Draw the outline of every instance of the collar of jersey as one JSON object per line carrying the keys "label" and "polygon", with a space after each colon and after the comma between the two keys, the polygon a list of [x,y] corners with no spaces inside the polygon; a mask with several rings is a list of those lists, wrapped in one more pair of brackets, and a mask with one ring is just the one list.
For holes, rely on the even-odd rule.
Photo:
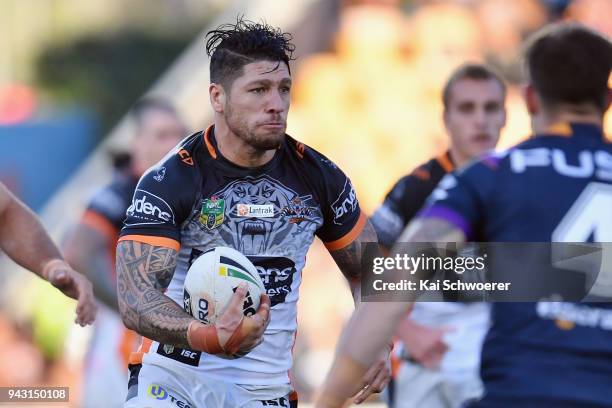
{"label": "collar of jersey", "polygon": [[549,127],[541,136],[552,136],[571,137],[575,135],[583,135],[592,136],[600,139],[604,139],[604,134],[602,128],[597,125],[588,123],[568,122],[557,122]]}
{"label": "collar of jersey", "polygon": [[218,148],[214,132],[214,125],[210,125],[206,130],[203,135],[205,145],[214,161],[213,161],[215,165],[225,170],[239,175],[250,174],[257,174],[267,172],[275,168],[280,163],[282,155],[284,154],[285,143],[283,142],[274,154],[273,158],[262,166],[254,167],[245,167],[234,163],[224,157]]}

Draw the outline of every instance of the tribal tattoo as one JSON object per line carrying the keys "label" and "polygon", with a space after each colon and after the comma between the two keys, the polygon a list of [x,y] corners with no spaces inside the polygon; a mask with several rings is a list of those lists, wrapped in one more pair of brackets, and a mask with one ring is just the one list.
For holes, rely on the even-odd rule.
{"label": "tribal tattoo", "polygon": [[180,306],[171,299],[163,294],[171,281],[177,262],[177,250],[127,240],[118,243],[116,267],[118,283],[117,289],[120,311],[125,325],[129,328],[148,338],[159,342],[184,348],[188,348],[187,333],[189,325],[193,320]]}
{"label": "tribal tattoo", "polygon": [[362,259],[366,244],[374,245],[378,241],[376,232],[369,220],[368,220],[359,236],[349,245],[341,249],[334,251],[329,251],[332,257],[347,280],[349,281],[354,300],[357,304],[360,294],[360,281],[362,273]]}

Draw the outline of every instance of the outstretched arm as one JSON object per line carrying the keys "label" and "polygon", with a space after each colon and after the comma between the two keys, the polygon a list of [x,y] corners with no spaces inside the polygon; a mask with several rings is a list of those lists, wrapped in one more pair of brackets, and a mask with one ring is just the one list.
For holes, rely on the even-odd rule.
{"label": "outstretched arm", "polygon": [[[330,253],[345,277],[348,280],[356,307],[360,305],[361,289],[361,277],[363,268],[362,263],[366,244],[372,245],[377,243],[377,235],[370,221],[368,220],[359,236],[351,243],[347,246],[338,250],[330,251]],[[378,358],[369,365],[369,369],[360,378],[356,376],[354,384],[356,387],[355,391],[351,395],[355,398],[354,402],[358,404],[366,400],[371,394],[381,392],[388,383],[390,379],[390,371],[388,363],[390,348],[382,344],[376,355]]]}
{"label": "outstretched arm", "polygon": [[37,216],[11,193],[5,186],[0,183],[0,248],[15,262],[45,279],[68,296],[78,300],[76,322],[82,325],[91,324],[95,317],[96,310],[91,283],[82,275],[73,270],[64,260],[58,249],[44,229]]}
{"label": "outstretched arm", "polygon": [[[320,408],[341,407],[349,397],[359,390],[360,380],[363,375],[379,356],[380,351],[393,335],[397,326],[414,300],[407,302],[375,302],[361,304],[354,313],[350,321],[344,330],[339,343],[335,360],[326,380],[324,389],[315,405]],[[465,242],[465,237],[462,231],[446,221],[434,218],[419,219],[410,224],[397,242]],[[397,244],[390,253],[392,258],[398,251]]]}

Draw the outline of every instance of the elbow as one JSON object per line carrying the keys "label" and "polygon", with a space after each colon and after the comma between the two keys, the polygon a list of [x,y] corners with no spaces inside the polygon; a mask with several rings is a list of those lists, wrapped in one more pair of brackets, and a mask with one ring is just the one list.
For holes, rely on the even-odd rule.
{"label": "elbow", "polygon": [[132,310],[124,301],[119,300],[118,304],[119,308],[119,313],[121,317],[123,323],[125,327],[131,330],[138,332],[137,318],[136,320],[133,316],[137,316],[136,311]]}

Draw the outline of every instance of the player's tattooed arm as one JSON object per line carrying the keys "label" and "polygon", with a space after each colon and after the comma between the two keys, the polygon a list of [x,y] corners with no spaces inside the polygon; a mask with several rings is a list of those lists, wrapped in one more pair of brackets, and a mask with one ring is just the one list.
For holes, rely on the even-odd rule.
{"label": "player's tattooed arm", "polygon": [[369,220],[368,220],[359,236],[353,242],[347,246],[338,250],[329,252],[338,266],[342,273],[349,282],[355,303],[359,303],[360,293],[360,285],[362,269],[362,258],[365,245],[375,243],[378,241],[375,230]]}
{"label": "player's tattooed arm", "polygon": [[119,308],[124,324],[129,328],[150,339],[184,348],[189,348],[187,337],[188,329],[194,319],[176,303],[162,293],[171,281],[177,262],[177,251],[170,248],[151,245],[134,241],[127,240],[118,242],[116,267],[117,273],[117,289]]}

